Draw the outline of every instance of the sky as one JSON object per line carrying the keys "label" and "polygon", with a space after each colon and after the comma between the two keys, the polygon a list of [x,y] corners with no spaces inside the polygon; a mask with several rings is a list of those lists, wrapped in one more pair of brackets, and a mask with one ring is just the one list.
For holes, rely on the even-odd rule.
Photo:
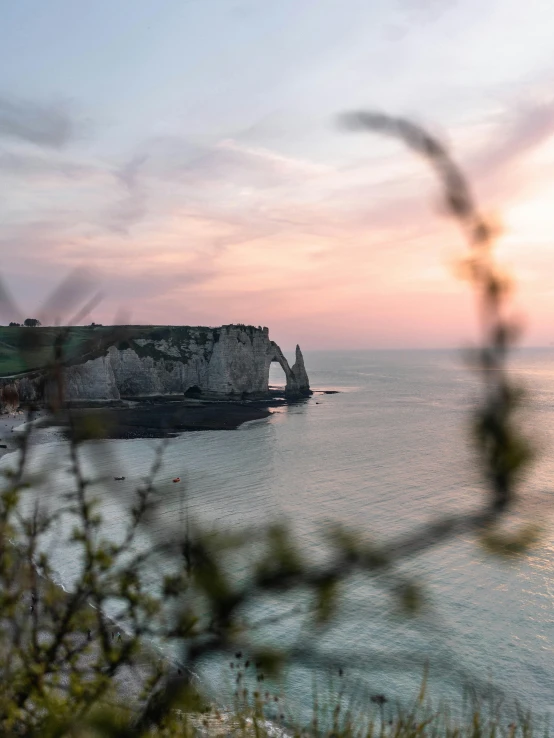
{"label": "sky", "polygon": [[59,283],[77,268],[75,309],[99,288],[103,296],[83,322],[208,325],[239,323],[269,326],[270,336],[286,349],[298,343],[305,349],[449,347],[478,340],[474,301],[467,284],[456,279],[455,266],[467,248],[458,228],[441,211],[439,186],[425,164],[397,142],[369,133],[348,131],[338,123],[342,114],[360,109],[411,117],[444,140],[470,179],[481,206],[504,225],[495,253],[516,280],[512,311],[524,327],[523,342],[528,345],[552,345],[554,341],[554,207],[554,58],[552,54],[553,9],[550,0],[190,0],[97,0],[91,4],[70,0],[0,2],[0,274],[18,306],[0,322],[40,316],[45,322],[70,318],[55,314],[56,301],[45,302]]}

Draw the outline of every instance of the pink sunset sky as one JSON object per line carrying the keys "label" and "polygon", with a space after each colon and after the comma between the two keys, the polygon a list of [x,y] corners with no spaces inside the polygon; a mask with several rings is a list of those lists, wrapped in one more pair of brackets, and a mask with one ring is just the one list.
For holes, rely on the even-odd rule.
{"label": "pink sunset sky", "polygon": [[454,275],[454,266],[466,247],[455,225],[441,215],[438,185],[424,164],[394,141],[339,128],[338,116],[351,110],[370,109],[411,117],[445,139],[469,176],[484,210],[497,214],[505,227],[498,243],[498,260],[514,273],[518,285],[513,306],[526,325],[524,344],[549,346],[554,340],[554,237],[554,58],[552,54],[553,7],[539,0],[279,0],[136,0],[132,3],[27,0],[5,6],[0,30],[0,239],[2,275],[22,310],[13,320],[40,314],[41,303],[71,269],[87,264],[106,296],[87,319],[108,324],[123,310],[131,323],[213,325],[236,322],[269,326],[271,337],[286,349],[300,343],[304,349],[433,347],[452,346],[477,338],[471,293]]}

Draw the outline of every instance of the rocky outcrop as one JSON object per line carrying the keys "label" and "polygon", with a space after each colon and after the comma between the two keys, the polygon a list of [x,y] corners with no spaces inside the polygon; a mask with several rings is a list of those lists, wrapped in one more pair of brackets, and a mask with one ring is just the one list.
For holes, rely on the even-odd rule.
{"label": "rocky outcrop", "polygon": [[20,395],[17,386],[13,383],[9,383],[0,388],[0,404],[3,412],[13,412],[20,406]]}
{"label": "rocky outcrop", "polygon": [[[103,348],[103,354],[80,362],[74,359],[63,371],[65,398],[70,401],[81,400],[113,401],[121,399],[160,396],[181,396],[193,387],[203,395],[225,397],[262,396],[267,394],[270,365],[274,361],[280,364],[286,376],[286,396],[293,398],[311,394],[309,382],[300,348],[296,346],[296,361],[291,367],[277,344],[270,340],[267,328],[237,325],[229,325],[218,328],[196,328],[183,326],[137,327],[128,330],[125,340]],[[40,377],[35,373],[35,377],[4,379],[14,388],[8,391],[6,399],[13,398],[15,390],[23,399],[36,400],[40,394]]]}
{"label": "rocky outcrop", "polygon": [[66,399],[91,399],[116,400],[120,399],[120,393],[117,386],[109,355],[96,358],[81,364],[72,365],[64,370],[64,391]]}
{"label": "rocky outcrop", "polygon": [[291,383],[289,391],[293,394],[297,394],[304,395],[311,394],[308,376],[305,367],[302,353],[298,344],[296,345],[295,362],[291,369]]}
{"label": "rocky outcrop", "polygon": [[32,376],[25,376],[17,378],[0,379],[0,412],[12,412],[18,409],[22,405],[26,405],[40,402],[44,399],[45,393],[45,385],[44,378],[34,372]]}
{"label": "rocky outcrop", "polygon": [[296,346],[296,360],[294,366],[290,367],[279,346],[273,342],[271,342],[274,351],[269,351],[268,356],[271,357],[267,365],[267,377],[269,373],[269,367],[272,361],[278,362],[284,370],[286,378],[286,384],[285,393],[289,396],[307,395],[311,394],[308,377],[305,368],[302,354],[299,345]]}

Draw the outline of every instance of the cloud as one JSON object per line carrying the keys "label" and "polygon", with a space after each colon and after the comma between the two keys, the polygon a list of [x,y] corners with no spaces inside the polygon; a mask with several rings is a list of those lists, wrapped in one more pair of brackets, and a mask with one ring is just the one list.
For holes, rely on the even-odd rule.
{"label": "cloud", "polygon": [[196,142],[184,137],[164,136],[145,142],[140,149],[118,173],[118,178],[127,186],[136,184],[139,173],[145,177],[176,180],[182,184],[203,187],[215,185],[230,186],[238,185],[269,189],[287,184],[294,175],[309,178],[330,174],[331,168],[306,160],[286,156],[266,148],[245,145],[230,137],[210,144]]}
{"label": "cloud", "polygon": [[41,146],[55,148],[61,148],[69,143],[75,136],[76,124],[68,109],[67,105],[58,102],[40,103],[0,96],[0,137],[23,140]]}
{"label": "cloud", "polygon": [[108,229],[121,234],[128,234],[131,227],[141,221],[148,212],[147,201],[147,196],[143,182],[139,176],[149,155],[145,153],[135,154],[135,155],[124,164],[114,171],[115,181],[124,188],[126,195],[115,204],[110,206],[104,218],[104,222]]}
{"label": "cloud", "polygon": [[58,157],[46,156],[5,150],[0,152],[0,175],[12,175],[25,178],[40,178],[60,175],[65,178],[76,179],[84,178],[96,170],[91,166],[74,161],[63,160]]}
{"label": "cloud", "polygon": [[[104,219],[107,228],[119,233],[126,233],[149,213],[156,217],[156,194],[168,180],[172,183],[171,197],[189,205],[198,204],[206,194],[220,203],[219,211],[225,211],[227,203],[246,194],[258,194],[293,187],[328,175],[333,171],[330,167],[303,159],[286,156],[266,148],[245,145],[230,137],[211,144],[200,144],[184,137],[166,136],[147,141],[122,165],[113,172],[116,180],[125,190],[125,196],[109,208]],[[252,217],[257,221],[257,214],[253,212]]]}
{"label": "cloud", "polygon": [[504,115],[508,122],[498,125],[492,136],[490,141],[475,157],[472,169],[476,174],[491,176],[506,170],[510,166],[515,164],[525,156],[532,153],[549,139],[554,133],[554,98],[549,99],[529,100],[518,101],[515,106]]}
{"label": "cloud", "polygon": [[129,190],[135,189],[138,183],[138,176],[148,158],[146,152],[141,154],[137,154],[115,172],[116,178]]}
{"label": "cloud", "polygon": [[[130,242],[118,235],[86,235],[69,221],[39,221],[4,228],[0,243],[0,250],[4,254],[2,276],[9,275],[12,291],[26,311],[38,310],[62,275],[69,273],[94,277],[91,282],[107,296],[102,310],[114,315],[118,306],[135,309],[139,305],[142,318],[148,322],[148,314],[157,301],[175,305],[180,303],[181,295],[209,282],[217,272],[216,261],[207,254],[190,252],[186,248],[176,249],[166,233],[160,233]],[[70,287],[76,285],[76,295],[85,293],[90,281],[70,277],[67,282]],[[50,321],[60,312],[57,305],[44,305],[43,312]],[[89,270],[85,273],[72,271],[83,264]],[[68,301],[65,291],[62,295],[64,305]]]}
{"label": "cloud", "polygon": [[218,150],[231,151],[243,156],[248,159],[252,159],[264,163],[269,167],[285,174],[293,172],[316,176],[329,174],[334,170],[330,166],[309,161],[309,160],[285,156],[263,147],[253,147],[242,144],[233,139],[226,139],[217,144],[216,149]]}
{"label": "cloud", "polygon": [[104,218],[104,222],[108,229],[116,233],[124,234],[128,234],[130,228],[140,222],[145,216],[148,211],[147,206],[147,199],[145,193],[140,192],[132,192],[116,204],[110,207]]}
{"label": "cloud", "polygon": [[216,272],[212,265],[193,264],[189,265],[178,265],[168,269],[162,269],[160,264],[149,270],[142,269],[136,273],[122,271],[118,276],[106,281],[107,290],[111,293],[112,301],[127,302],[131,305],[137,301],[137,295],[140,295],[140,302],[162,298],[167,301],[178,303],[179,297],[174,294],[208,283],[213,277]]}

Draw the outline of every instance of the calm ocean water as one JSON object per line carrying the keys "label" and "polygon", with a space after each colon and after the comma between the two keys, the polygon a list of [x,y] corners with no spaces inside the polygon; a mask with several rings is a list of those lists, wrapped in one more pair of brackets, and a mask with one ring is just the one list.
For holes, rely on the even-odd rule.
{"label": "calm ocean water", "polygon": [[[270,419],[249,423],[236,431],[187,433],[169,443],[158,478],[164,501],[154,532],[159,535],[182,522],[184,506],[193,518],[215,528],[237,529],[277,520],[289,521],[305,552],[318,554],[322,533],[330,521],[339,521],[378,541],[394,537],[443,513],[476,507],[484,496],[467,438],[467,422],[480,388],[478,378],[466,369],[458,353],[437,351],[353,352],[305,352],[305,360],[312,388],[340,390],[338,395],[315,395],[309,402],[274,412]],[[482,552],[473,538],[454,540],[406,563],[402,569],[423,585],[428,603],[421,615],[409,621],[395,615],[383,583],[358,577],[341,592],[343,617],[321,640],[322,653],[346,660],[345,676],[393,699],[415,697],[426,658],[430,663],[430,687],[433,695],[460,698],[465,681],[491,687],[508,700],[516,698],[539,712],[554,712],[554,528],[552,524],[552,490],[554,486],[554,349],[520,351],[512,368],[531,392],[524,422],[540,446],[542,453],[522,485],[522,514],[540,517],[546,528],[540,545],[522,561],[499,561]],[[147,473],[159,441],[129,440],[87,444],[82,453],[85,466],[94,460],[96,472],[127,477],[110,493],[101,491],[107,533],[116,537],[133,489]],[[58,500],[67,486],[68,457],[60,440],[52,436],[36,447],[31,466],[39,474],[49,471],[48,481],[40,481],[42,499]],[[312,674],[323,674],[322,664],[310,660],[289,673],[287,691],[297,699],[296,709],[307,711],[312,701]],[[309,639],[299,615],[259,629],[260,638],[293,644]],[[60,580],[69,587],[79,562],[58,544],[59,537],[52,549]],[[221,695],[231,682],[216,663],[206,665],[205,677]],[[261,619],[287,611],[292,601],[283,599],[261,605],[255,615]],[[186,503],[171,479],[177,475],[186,481]],[[273,364],[270,384],[285,383],[280,367]],[[6,456],[1,466],[14,463]]]}

